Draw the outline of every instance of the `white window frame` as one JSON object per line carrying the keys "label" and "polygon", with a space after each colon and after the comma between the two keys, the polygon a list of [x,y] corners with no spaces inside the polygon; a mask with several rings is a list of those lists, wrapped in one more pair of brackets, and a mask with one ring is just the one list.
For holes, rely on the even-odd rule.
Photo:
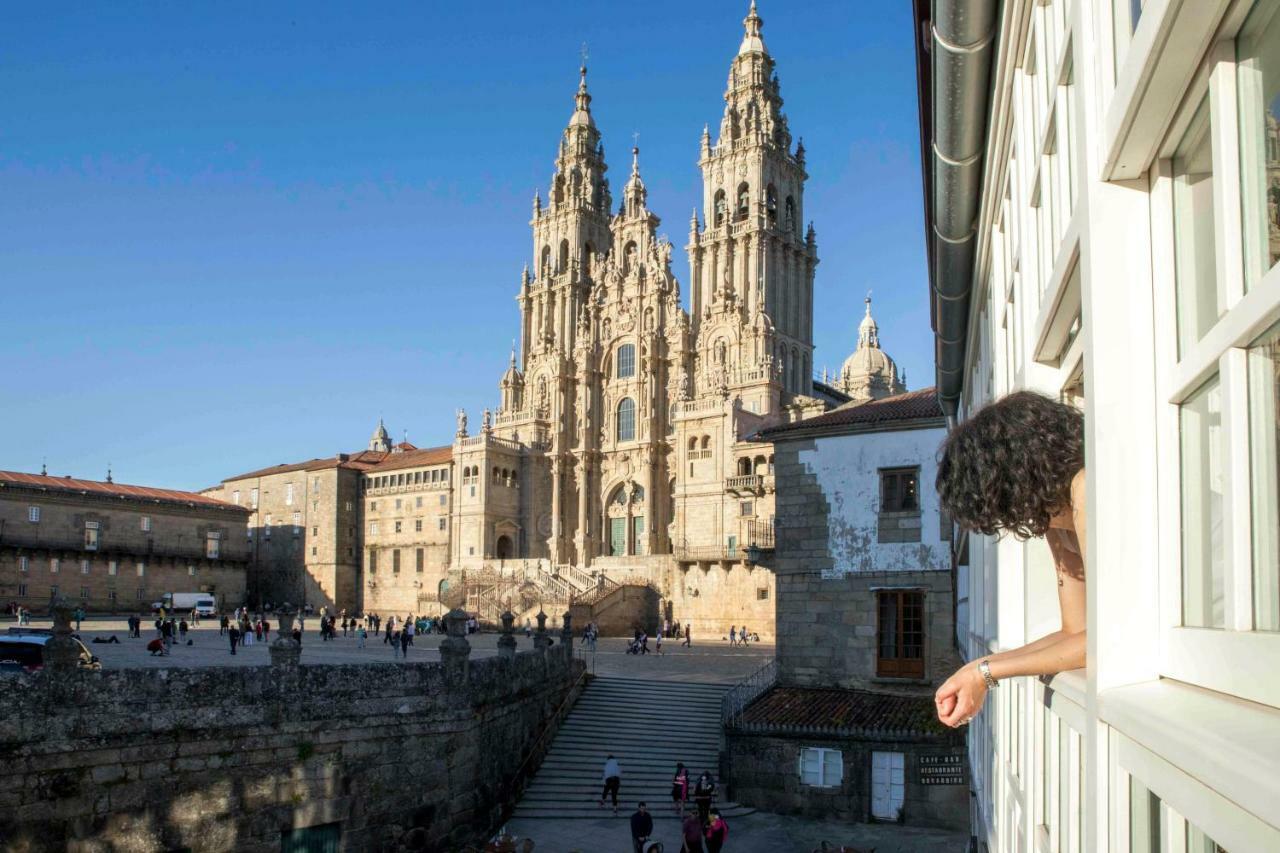
{"label": "white window frame", "polygon": [[33,505],[28,507],[28,521],[31,523],[39,523],[41,516],[41,507]]}
{"label": "white window frame", "polygon": [[[1160,610],[1159,672],[1162,676],[1280,708],[1280,632],[1254,632],[1248,401],[1247,347],[1280,319],[1280,264],[1272,268],[1245,293],[1244,282],[1235,37],[1220,39],[1205,57],[1169,130],[1150,173],[1156,334],[1156,398],[1165,402],[1157,411],[1157,452],[1161,471],[1168,472],[1169,484],[1159,490]],[[1215,374],[1221,386],[1225,483],[1223,514],[1224,564],[1224,628],[1182,627],[1181,473],[1179,407]],[[1216,273],[1225,296],[1224,313],[1202,338],[1178,354],[1173,242],[1172,153],[1208,89],[1213,152]],[[1232,18],[1237,30],[1251,4],[1242,3]]]}
{"label": "white window frame", "polygon": [[221,532],[211,531],[206,534],[206,559],[220,559]]}
{"label": "white window frame", "polygon": [[[797,770],[801,784],[808,787],[829,788],[840,788],[843,781],[843,754],[841,750],[821,747],[802,747],[797,758]],[[817,760],[817,776],[806,778],[805,760],[808,756]],[[832,781],[830,773],[833,769],[835,777]]]}
{"label": "white window frame", "polygon": [[144,532],[151,532],[152,528],[152,520],[149,515],[141,516],[140,523],[140,529]]}
{"label": "white window frame", "polygon": [[136,562],[136,577],[142,578],[146,576],[146,563],[142,561]]}
{"label": "white window frame", "polygon": [[292,506],[294,501],[294,484],[290,482],[285,485],[285,502],[287,506]]}
{"label": "white window frame", "polygon": [[118,573],[118,561],[114,560],[110,560],[108,563],[108,576],[116,576]]}
{"label": "white window frame", "polygon": [[60,558],[54,557],[49,559],[49,569],[51,574],[57,574],[60,570]]}
{"label": "white window frame", "polygon": [[19,556],[19,572],[26,574],[30,572],[30,558],[26,556]]}

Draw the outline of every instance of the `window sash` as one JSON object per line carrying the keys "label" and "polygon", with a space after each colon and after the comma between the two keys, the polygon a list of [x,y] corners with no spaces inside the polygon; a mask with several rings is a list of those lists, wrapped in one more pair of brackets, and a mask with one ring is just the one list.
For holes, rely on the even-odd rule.
{"label": "window sash", "polygon": [[882,590],[877,593],[877,650],[876,673],[878,677],[919,678],[924,677],[924,593],[918,590]]}
{"label": "window sash", "polygon": [[[1162,235],[1154,245],[1153,295],[1157,306],[1157,399],[1165,401],[1157,411],[1157,452],[1161,471],[1169,474],[1159,496],[1160,606],[1159,671],[1160,675],[1280,708],[1280,681],[1273,676],[1280,663],[1280,634],[1255,631],[1252,508],[1250,463],[1248,347],[1280,319],[1280,267],[1271,268],[1245,290],[1237,81],[1234,42],[1222,41],[1208,55],[1198,79],[1206,79],[1212,118],[1216,274],[1223,301],[1221,315],[1199,339],[1178,350],[1173,306],[1177,304],[1174,278],[1165,259],[1173,247],[1171,162],[1164,158],[1153,167],[1151,198],[1153,234]],[[1223,476],[1223,616],[1221,628],[1183,627],[1182,471],[1179,420],[1181,406],[1215,373],[1221,383]],[[1178,138],[1204,93],[1192,91],[1170,130],[1170,139]],[[1225,658],[1235,662],[1230,668],[1220,665]]]}

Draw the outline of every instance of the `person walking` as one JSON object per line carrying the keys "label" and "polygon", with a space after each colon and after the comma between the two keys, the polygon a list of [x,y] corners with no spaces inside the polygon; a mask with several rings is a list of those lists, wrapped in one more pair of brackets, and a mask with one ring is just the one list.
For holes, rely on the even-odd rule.
{"label": "person walking", "polygon": [[416,631],[415,619],[411,616],[406,620],[405,627],[405,633],[407,637],[406,646],[411,646],[414,642],[414,638]]}
{"label": "person walking", "polygon": [[681,762],[677,762],[676,769],[672,781],[671,797],[674,803],[679,817],[684,817],[685,804],[688,800],[689,786],[688,771]]}
{"label": "person walking", "polygon": [[656,643],[655,650],[656,654],[660,656],[664,654],[662,647],[663,639],[663,632],[660,628],[656,636]]}
{"label": "person walking", "polygon": [[264,616],[261,622],[263,639],[264,643],[268,643],[271,627],[269,619]]}
{"label": "person walking", "polygon": [[76,630],[78,634],[81,630],[81,625],[82,621],[85,617],[85,612],[83,607],[77,607],[74,612],[74,616],[76,624]]}
{"label": "person walking", "polygon": [[654,827],[653,818],[647,811],[646,802],[639,802],[637,810],[630,818],[630,824],[634,853],[644,853],[645,844],[652,835]]}
{"label": "person walking", "polygon": [[367,633],[367,628],[361,624],[357,629],[358,647],[362,649],[366,647]]}
{"label": "person walking", "polygon": [[703,853],[704,849],[703,842],[703,826],[695,814],[691,813],[683,818],[681,830],[683,843],[681,849],[681,853]]}
{"label": "person walking", "polygon": [[229,627],[229,618],[224,612],[220,617],[220,637],[224,636],[228,633]]}
{"label": "person walking", "polygon": [[187,640],[188,629],[188,625],[185,619],[184,619],[179,622],[178,631],[179,629],[179,640],[181,644],[185,644]]}
{"label": "person walking", "polygon": [[705,826],[709,821],[710,809],[716,793],[716,786],[709,772],[705,770],[700,776],[695,787],[694,796],[699,822]]}
{"label": "person walking", "polygon": [[741,628],[739,636],[741,644],[745,646],[748,640],[748,630],[746,625],[744,624]]}
{"label": "person walking", "polygon": [[412,642],[412,634],[407,623],[400,633],[400,647],[402,656],[407,662],[407,654],[408,648]]}
{"label": "person walking", "polygon": [[384,635],[384,644],[388,644],[392,642],[393,627],[392,622],[388,620],[386,627]]}
{"label": "person walking", "polygon": [[710,817],[711,819],[705,830],[706,845],[707,853],[720,853],[728,835],[728,828],[726,823],[718,812],[711,812]]}
{"label": "person walking", "polygon": [[228,631],[228,635],[230,646],[230,654],[234,656],[238,652],[235,652],[241,638],[239,628],[232,624]]}
{"label": "person walking", "polygon": [[729,645],[732,647],[737,645],[736,636],[736,630],[735,626],[731,625],[729,633]]}
{"label": "person walking", "polygon": [[606,798],[612,798],[613,813],[616,817],[618,810],[618,798],[621,772],[619,763],[611,753],[607,757],[602,774],[603,788],[599,804],[604,807]]}
{"label": "person walking", "polygon": [[687,647],[691,647],[691,629],[689,625],[684,625],[684,640],[681,646]]}
{"label": "person walking", "polygon": [[[397,631],[390,635],[389,640],[393,650],[393,659],[398,659],[401,653],[400,636],[401,632]],[[390,629],[390,621],[388,624]]]}

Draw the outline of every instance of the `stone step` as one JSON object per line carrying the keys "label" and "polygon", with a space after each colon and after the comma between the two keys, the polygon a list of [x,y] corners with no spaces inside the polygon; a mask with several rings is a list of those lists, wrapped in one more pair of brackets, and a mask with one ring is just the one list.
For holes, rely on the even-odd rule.
{"label": "stone step", "polygon": [[562,731],[567,741],[586,738],[598,738],[604,740],[612,740],[616,738],[624,738],[635,741],[647,741],[656,747],[666,744],[691,744],[704,743],[710,748],[718,749],[721,737],[719,727],[702,727],[677,730],[665,729],[661,727],[628,727],[623,724],[584,723],[565,727]]}
{"label": "stone step", "polygon": [[[534,806],[526,807],[522,804],[516,808],[512,818],[521,819],[546,819],[550,820],[567,819],[595,819],[612,816],[611,805],[603,808],[595,804],[585,807],[550,807]],[[723,803],[715,807],[725,819],[743,817],[754,813],[756,809],[733,803]],[[678,821],[681,819],[668,803],[658,807],[653,801],[646,800],[655,821]],[[621,821],[628,819],[635,808],[635,798],[625,802],[620,798],[617,819]],[[686,804],[685,814],[696,813],[696,807],[691,802]]]}
{"label": "stone step", "polygon": [[597,677],[592,681],[589,693],[609,691],[632,693],[659,692],[677,695],[685,695],[698,698],[723,696],[732,686],[672,680],[651,680],[614,677]]}

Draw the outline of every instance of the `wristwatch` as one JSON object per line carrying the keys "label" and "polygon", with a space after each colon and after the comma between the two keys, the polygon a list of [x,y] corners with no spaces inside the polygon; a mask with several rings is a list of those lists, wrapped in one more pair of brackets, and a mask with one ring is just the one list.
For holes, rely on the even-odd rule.
{"label": "wristwatch", "polygon": [[978,669],[988,689],[994,689],[998,686],[998,682],[991,674],[988,660],[983,658],[978,665]]}

